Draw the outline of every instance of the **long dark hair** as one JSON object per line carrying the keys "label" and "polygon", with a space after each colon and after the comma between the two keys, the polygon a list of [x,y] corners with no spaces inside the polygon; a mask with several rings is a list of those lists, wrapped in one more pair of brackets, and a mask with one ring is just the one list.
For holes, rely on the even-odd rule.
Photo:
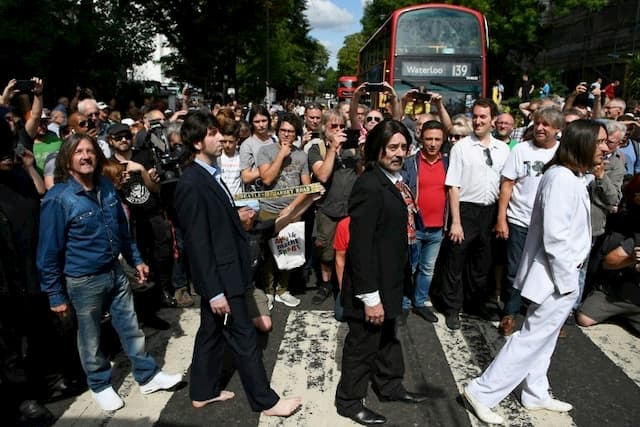
{"label": "long dark hair", "polygon": [[402,134],[405,138],[408,144],[410,144],[412,140],[411,134],[403,123],[397,120],[390,119],[386,119],[375,126],[367,136],[365,144],[364,154],[365,158],[365,169],[372,169],[378,162],[380,155],[394,135],[398,133]]}
{"label": "long dark hair", "polygon": [[95,182],[101,174],[101,172],[106,160],[105,156],[96,139],[85,133],[75,133],[68,136],[64,141],[60,148],[55,161],[54,183],[58,183],[65,182],[71,176],[69,172],[72,158],[80,142],[86,140],[92,144],[96,157],[96,162],[93,174],[93,181]]}
{"label": "long dark hair", "polygon": [[561,165],[570,169],[575,173],[583,173],[589,170],[594,166],[593,162],[598,143],[598,136],[600,129],[606,130],[605,126],[599,123],[589,120],[580,119],[572,122],[565,128],[557,150],[553,158],[545,166],[543,171],[545,171],[554,165]]}

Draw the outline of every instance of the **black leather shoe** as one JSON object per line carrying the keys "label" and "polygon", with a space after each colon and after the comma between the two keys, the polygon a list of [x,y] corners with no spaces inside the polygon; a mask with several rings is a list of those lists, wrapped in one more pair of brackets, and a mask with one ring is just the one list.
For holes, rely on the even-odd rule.
{"label": "black leather shoe", "polygon": [[27,400],[22,402],[19,406],[19,411],[22,417],[28,420],[54,420],[55,418],[51,412],[47,408],[40,404],[35,400]]}
{"label": "black leather shoe", "polygon": [[319,285],[316,293],[312,298],[312,304],[315,305],[319,305],[323,303],[331,294],[331,289],[330,285],[326,285],[320,284],[322,285]]}
{"label": "black leather shoe", "polygon": [[398,395],[391,397],[380,397],[380,401],[395,401],[414,404],[423,402],[429,398],[425,395],[417,393],[413,393],[405,390],[404,392]]}
{"label": "black leather shoe", "polygon": [[428,307],[424,306],[419,306],[421,307],[414,307],[413,311],[419,316],[421,317],[428,322],[435,323],[439,322],[437,317]]}
{"label": "black leather shoe", "polygon": [[341,414],[339,410],[338,412],[340,415],[351,419],[357,423],[363,425],[380,425],[386,423],[387,419],[382,415],[375,412],[365,407],[364,408],[355,414],[351,415]]}
{"label": "black leather shoe", "polygon": [[461,327],[458,313],[454,311],[455,312],[450,312],[446,314],[445,322],[448,328],[452,330],[456,330],[461,328],[459,327]]}
{"label": "black leather shoe", "polygon": [[174,296],[165,291],[163,291],[161,297],[161,302],[162,306],[169,308],[175,308],[178,306],[177,301]]}

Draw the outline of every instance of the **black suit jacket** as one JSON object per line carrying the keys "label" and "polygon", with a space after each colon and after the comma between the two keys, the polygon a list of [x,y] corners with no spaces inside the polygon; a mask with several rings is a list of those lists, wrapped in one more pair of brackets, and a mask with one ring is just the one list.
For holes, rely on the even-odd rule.
{"label": "black suit jacket", "polygon": [[228,297],[244,294],[249,285],[250,263],[248,239],[240,221],[235,207],[231,203],[225,191],[215,180],[213,176],[202,167],[195,163],[186,168],[175,189],[175,204],[179,225],[184,235],[184,245],[189,261],[194,285],[198,293],[208,300],[222,292]]}
{"label": "black suit jacket", "polygon": [[375,165],[373,169],[365,171],[357,180],[352,190],[349,202],[350,228],[350,240],[346,255],[345,272],[342,291],[346,316],[364,320],[364,305],[355,295],[379,291],[385,312],[385,318],[395,318],[401,313],[404,288],[409,279],[408,268],[407,206],[400,192],[379,167]]}

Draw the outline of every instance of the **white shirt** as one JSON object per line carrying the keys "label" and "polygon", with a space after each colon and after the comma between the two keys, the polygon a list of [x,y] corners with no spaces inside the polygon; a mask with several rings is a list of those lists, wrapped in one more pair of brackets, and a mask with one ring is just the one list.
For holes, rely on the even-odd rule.
{"label": "white shirt", "polygon": [[510,200],[507,209],[507,216],[508,222],[528,229],[531,218],[531,214],[539,183],[543,175],[542,170],[545,164],[549,162],[555,153],[559,145],[559,141],[551,148],[541,148],[535,145],[533,141],[526,141],[515,146],[511,152],[502,170],[502,176],[515,182]]}
{"label": "white shirt", "polygon": [[233,195],[243,192],[243,185],[241,177],[240,160],[240,156],[237,151],[233,157],[229,157],[223,152],[217,160],[217,164],[223,181],[227,186],[232,195]]}
{"label": "white shirt", "polygon": [[[472,134],[464,138],[454,145],[450,153],[450,159],[445,184],[450,187],[458,187],[460,191],[460,202],[466,202],[484,205],[490,205],[496,202],[499,195],[500,175],[509,153],[508,145],[490,135],[490,145],[486,147],[482,145],[476,136]],[[485,151],[488,147],[490,159]]]}

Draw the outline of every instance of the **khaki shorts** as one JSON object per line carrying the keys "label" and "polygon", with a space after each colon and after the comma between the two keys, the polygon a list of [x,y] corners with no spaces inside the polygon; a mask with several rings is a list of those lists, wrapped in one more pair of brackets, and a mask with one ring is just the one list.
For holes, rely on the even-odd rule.
{"label": "khaki shorts", "polygon": [[640,306],[608,295],[598,290],[593,290],[587,297],[577,311],[585,315],[599,323],[613,317],[618,317],[626,319],[632,326],[635,329],[640,332]]}
{"label": "khaki shorts", "polygon": [[316,214],[316,244],[318,247],[321,262],[327,264],[333,264],[335,257],[335,250],[333,249],[333,245],[338,219],[334,219],[318,211]]}
{"label": "khaki shorts", "polygon": [[246,292],[246,297],[249,317],[252,319],[258,318],[262,316],[271,316],[268,307],[268,300],[267,296],[263,290],[254,287]]}

